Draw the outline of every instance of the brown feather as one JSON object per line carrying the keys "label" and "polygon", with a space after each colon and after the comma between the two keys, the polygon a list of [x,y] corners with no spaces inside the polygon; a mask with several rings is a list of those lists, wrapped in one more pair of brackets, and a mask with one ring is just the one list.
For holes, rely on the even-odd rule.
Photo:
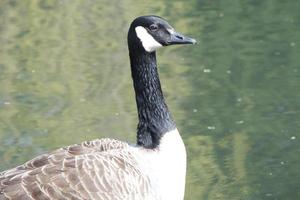
{"label": "brown feather", "polygon": [[[96,139],[98,140],[89,141],[59,149],[51,153],[39,156],[31,160],[20,166],[0,173],[0,200],[9,199],[19,200],[34,199],[42,200],[47,199],[110,199],[113,195],[115,200],[127,198],[134,199],[139,199],[149,191],[149,182],[147,178],[142,176],[138,168],[135,167],[136,162],[127,143],[111,139]],[[137,198],[134,197],[138,187],[142,187],[145,193]],[[135,176],[135,181],[129,184],[129,180]]]}

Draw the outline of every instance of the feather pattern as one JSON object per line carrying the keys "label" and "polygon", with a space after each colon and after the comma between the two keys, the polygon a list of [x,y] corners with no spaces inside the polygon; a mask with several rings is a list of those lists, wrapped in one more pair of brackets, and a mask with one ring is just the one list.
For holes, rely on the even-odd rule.
{"label": "feather pattern", "polygon": [[21,200],[38,199],[40,200],[45,199],[101,199],[106,200],[113,199],[117,200],[120,199],[148,199],[152,196],[155,199],[152,194],[149,179],[140,169],[131,146],[127,143],[111,139],[99,139],[61,148],[49,154],[44,154],[33,159],[18,167],[0,173],[0,200],[9,199]]}

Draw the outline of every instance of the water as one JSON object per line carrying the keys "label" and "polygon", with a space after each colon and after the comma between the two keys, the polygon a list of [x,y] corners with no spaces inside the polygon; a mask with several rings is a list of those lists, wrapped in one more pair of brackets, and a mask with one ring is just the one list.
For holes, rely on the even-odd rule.
{"label": "water", "polygon": [[117,138],[131,142],[135,142],[136,111],[129,66],[126,39],[127,30],[131,20],[137,16],[151,13],[165,17],[178,31],[194,37],[200,42],[195,46],[170,47],[158,51],[158,56],[161,79],[167,102],[181,132],[188,151],[188,169],[186,191],[186,199],[257,200],[300,200],[300,141],[300,96],[299,92],[300,80],[300,2],[275,0],[217,1],[138,1],[127,0],[77,1],[62,0],[58,1],[43,0],[37,1],[13,1],[3,0],[0,5],[0,171],[18,165],[35,156],[59,147],[95,138],[108,137]]}

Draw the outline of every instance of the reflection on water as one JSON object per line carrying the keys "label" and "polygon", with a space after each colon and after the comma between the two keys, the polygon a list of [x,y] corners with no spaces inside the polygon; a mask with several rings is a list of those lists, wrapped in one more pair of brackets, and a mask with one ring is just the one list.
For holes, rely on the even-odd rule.
{"label": "reflection on water", "polygon": [[300,101],[299,89],[300,81],[299,57],[300,49],[300,3],[295,1],[198,1],[194,0],[180,1],[138,2],[128,0],[94,1],[50,1],[46,0],[34,1],[6,1],[0,3],[1,24],[0,29],[0,170],[15,166],[37,155],[61,146],[99,137],[109,136],[135,142],[136,112],[135,103],[130,75],[126,42],[127,29],[131,20],[138,15],[152,13],[163,16],[179,31],[195,37],[200,41],[198,46],[172,47],[158,51],[162,83],[168,103],[184,139],[188,152],[188,168],[186,192],[186,199],[277,199],[294,200],[300,198],[300,161],[299,157]]}

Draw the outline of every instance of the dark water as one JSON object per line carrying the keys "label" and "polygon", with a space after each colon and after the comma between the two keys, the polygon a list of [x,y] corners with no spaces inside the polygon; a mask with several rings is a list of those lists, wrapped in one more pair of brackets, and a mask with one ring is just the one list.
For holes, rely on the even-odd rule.
{"label": "dark water", "polygon": [[158,56],[162,84],[170,108],[184,139],[188,152],[188,169],[185,199],[222,200],[300,200],[300,26],[300,1],[265,0],[227,1],[215,0],[164,1],[100,0],[73,1],[67,0],[12,1],[2,0],[0,7],[0,171],[18,165],[35,156],[62,146],[80,142],[86,140],[107,136],[135,142],[136,112],[135,103],[130,75],[126,39],[127,29],[132,19],[139,15],[152,14],[163,16],[179,31],[198,39],[198,46],[170,47],[159,51]]}

